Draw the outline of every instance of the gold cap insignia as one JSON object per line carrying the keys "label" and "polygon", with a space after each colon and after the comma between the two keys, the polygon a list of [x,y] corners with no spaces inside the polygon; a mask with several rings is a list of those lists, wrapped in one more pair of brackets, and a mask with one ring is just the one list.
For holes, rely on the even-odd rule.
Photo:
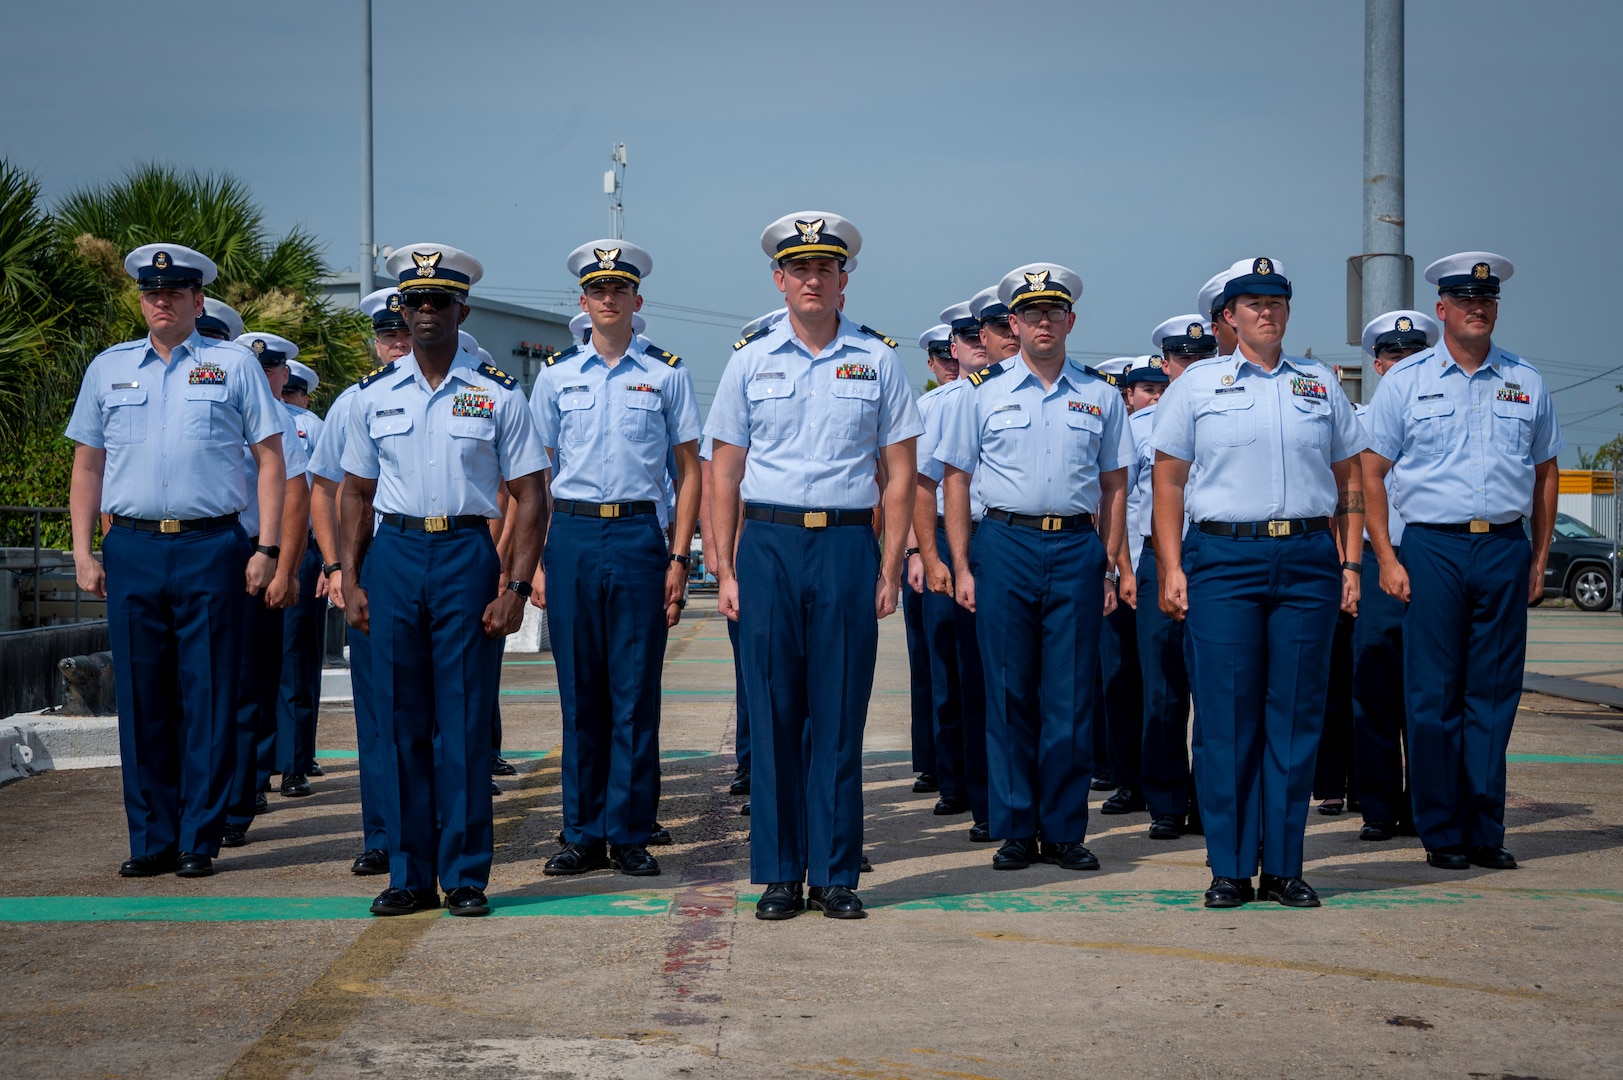
{"label": "gold cap insignia", "polygon": [[796,220],[795,224],[800,233],[803,242],[809,244],[817,244],[820,240],[820,234],[825,226],[825,219],[820,218],[811,222]]}
{"label": "gold cap insignia", "polygon": [[1148,366],[1153,369],[1159,369],[1163,367],[1163,358],[1158,355],[1151,355],[1148,362]]}
{"label": "gold cap insignia", "polygon": [[1199,322],[1189,324],[1186,334],[1190,339],[1200,339],[1203,335],[1203,327]]}
{"label": "gold cap insignia", "polygon": [[262,354],[266,348],[266,342],[261,338],[256,338],[252,343],[252,348],[255,353]]}
{"label": "gold cap insignia", "polygon": [[1490,272],[1490,268],[1488,264],[1484,262],[1479,262],[1474,265],[1472,271],[1473,277],[1478,280],[1486,280],[1489,276]]}
{"label": "gold cap insignia", "polygon": [[1272,268],[1271,261],[1266,258],[1259,258],[1254,261],[1253,272],[1258,275],[1268,275],[1272,273]]}
{"label": "gold cap insignia", "polygon": [[165,270],[169,268],[171,261],[169,254],[164,251],[159,251],[154,255],[152,265],[159,270]]}
{"label": "gold cap insignia", "polygon": [[1407,317],[1401,317],[1397,320],[1395,329],[1399,332],[1408,332],[1413,330],[1413,325],[1411,320]]}
{"label": "gold cap insignia", "polygon": [[1035,273],[1028,272],[1024,274],[1025,279],[1029,287],[1035,291],[1041,291],[1046,289],[1050,272],[1046,270]]}
{"label": "gold cap insignia", "polygon": [[598,260],[598,267],[603,270],[613,270],[621,252],[619,247],[606,250],[593,248],[594,253]]}
{"label": "gold cap insignia", "polygon": [[402,304],[400,294],[396,292],[390,294],[387,300],[387,308],[392,312],[399,312]]}
{"label": "gold cap insignia", "polygon": [[416,266],[417,278],[432,278],[437,272],[438,265],[442,258],[442,252],[435,252],[430,255],[423,255],[413,252],[412,257]]}

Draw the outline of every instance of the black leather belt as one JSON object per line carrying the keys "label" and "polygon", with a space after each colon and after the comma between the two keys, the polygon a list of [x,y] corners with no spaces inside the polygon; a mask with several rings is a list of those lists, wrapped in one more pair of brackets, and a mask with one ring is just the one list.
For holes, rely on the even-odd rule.
{"label": "black leather belt", "polygon": [[1047,531],[1068,531],[1093,527],[1094,517],[1091,513],[1085,513],[1067,516],[1051,515],[1023,515],[999,509],[987,508],[984,513],[986,518],[999,521],[1010,525]]}
{"label": "black leather belt", "polygon": [[1483,519],[1476,519],[1463,523],[1447,523],[1441,524],[1408,522],[1405,527],[1418,528],[1448,533],[1490,534],[1514,530],[1522,527],[1523,518],[1519,517],[1509,522],[1499,523],[1490,523]]}
{"label": "black leather belt", "polygon": [[478,515],[468,515],[428,517],[413,517],[396,514],[382,514],[381,519],[382,524],[410,531],[421,531],[434,533],[451,531],[457,529],[488,528],[489,519]]}
{"label": "black leather belt", "polygon": [[1232,538],[1278,538],[1330,530],[1330,520],[1327,516],[1304,519],[1281,519],[1253,522],[1227,522],[1209,521],[1196,523],[1196,527],[1204,533]]}
{"label": "black leather belt", "polygon": [[[946,525],[945,519],[942,515],[937,515],[936,520],[936,526],[938,530],[946,532]],[[969,531],[971,536],[975,535],[979,523],[971,518]]]}
{"label": "black leather belt", "polygon": [[554,512],[578,516],[605,518],[614,518],[656,514],[656,504],[650,500],[615,503],[597,503],[574,500],[554,500],[552,505]]}
{"label": "black leather belt", "polygon": [[167,534],[214,531],[236,524],[240,516],[237,512],[216,517],[186,520],[172,519],[141,519],[112,515],[113,526],[144,532]]}
{"label": "black leather belt", "polygon": [[810,529],[818,529],[837,526],[871,526],[873,522],[873,509],[839,509],[815,510],[746,504],[744,510],[745,519],[768,521],[773,523],[794,525]]}

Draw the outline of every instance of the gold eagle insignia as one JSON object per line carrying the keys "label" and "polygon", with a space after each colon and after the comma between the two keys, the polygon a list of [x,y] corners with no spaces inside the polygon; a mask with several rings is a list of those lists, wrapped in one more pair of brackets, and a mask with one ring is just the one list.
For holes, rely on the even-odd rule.
{"label": "gold eagle insignia", "polygon": [[1048,281],[1051,271],[1044,270],[1039,272],[1033,273],[1028,272],[1024,274],[1025,280],[1032,291],[1044,291],[1047,287]]}
{"label": "gold eagle insignia", "polygon": [[809,244],[816,244],[820,242],[820,235],[824,228],[826,219],[820,218],[810,222],[796,220],[795,224],[800,233],[803,242]]}
{"label": "gold eagle insignia", "polygon": [[598,261],[598,267],[603,270],[613,270],[621,252],[621,248],[616,247],[606,251],[602,249],[593,249]]}
{"label": "gold eagle insignia", "polygon": [[424,255],[413,252],[412,257],[415,264],[418,278],[432,278],[437,272],[438,265],[443,257],[443,252],[435,252],[429,255]]}

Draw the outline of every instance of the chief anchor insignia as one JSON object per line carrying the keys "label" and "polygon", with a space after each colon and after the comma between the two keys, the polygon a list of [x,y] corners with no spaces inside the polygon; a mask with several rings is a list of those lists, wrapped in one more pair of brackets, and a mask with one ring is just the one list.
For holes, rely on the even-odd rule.
{"label": "chief anchor insignia", "polygon": [[171,260],[169,254],[164,251],[158,251],[153,258],[153,267],[159,270],[165,270],[169,268]]}
{"label": "chief anchor insignia", "polygon": [[1255,261],[1253,272],[1258,275],[1268,275],[1272,273],[1272,268],[1271,261],[1266,258],[1260,258]]}

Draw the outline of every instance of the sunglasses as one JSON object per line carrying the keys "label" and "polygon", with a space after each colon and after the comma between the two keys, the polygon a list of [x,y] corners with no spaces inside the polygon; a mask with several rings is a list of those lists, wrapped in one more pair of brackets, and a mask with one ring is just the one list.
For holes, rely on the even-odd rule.
{"label": "sunglasses", "polygon": [[435,311],[444,311],[459,299],[449,291],[433,289],[414,289],[400,292],[402,307],[415,310],[426,304],[431,305]]}

